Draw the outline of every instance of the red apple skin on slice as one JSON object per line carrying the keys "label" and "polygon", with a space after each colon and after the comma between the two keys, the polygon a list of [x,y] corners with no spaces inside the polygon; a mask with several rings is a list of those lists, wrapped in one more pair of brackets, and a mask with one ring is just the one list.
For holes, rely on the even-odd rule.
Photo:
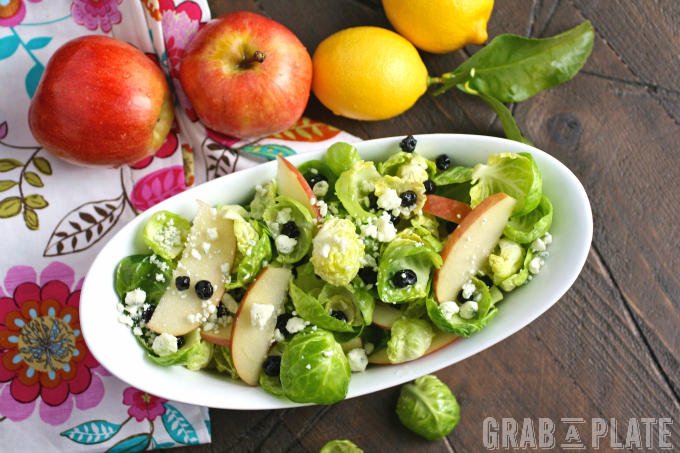
{"label": "red apple skin on slice", "polygon": [[438,303],[442,303],[455,300],[463,285],[480,270],[498,243],[509,218],[516,203],[515,199],[503,193],[498,193],[487,198],[469,213],[449,237],[441,253],[443,264],[441,268],[435,270],[433,285],[435,294]]}
{"label": "red apple skin on slice", "polygon": [[[166,282],[169,288],[161,298],[147,327],[157,333],[167,333],[177,336],[184,335],[194,330],[200,326],[200,322],[190,322],[187,316],[205,312],[202,306],[203,301],[197,297],[194,287],[196,283],[201,280],[211,281],[214,291],[210,301],[214,306],[218,305],[225,291],[224,275],[221,270],[221,265],[226,264],[231,268],[234,262],[237,247],[233,220],[225,219],[213,212],[211,207],[204,203],[199,201],[199,208],[190,231],[182,257],[173,273],[171,281]],[[181,292],[176,290],[175,281],[178,276],[190,276],[191,285],[189,289]],[[218,233],[218,238],[211,242],[207,236],[206,228],[215,228]],[[210,244],[209,254],[205,254],[202,248],[203,241]],[[192,253],[193,249],[198,252],[200,259],[196,258]]]}
{"label": "red apple skin on slice", "polygon": [[376,300],[375,306],[372,318],[372,323],[385,330],[391,330],[393,323],[402,317],[407,304],[397,305],[400,308],[395,308],[395,306],[381,302]]}
{"label": "red apple skin on slice", "polygon": [[458,201],[435,195],[428,195],[425,204],[422,209],[424,212],[449,221],[460,224],[465,217],[472,211],[470,205]]}
{"label": "red apple skin on slice", "polygon": [[[432,328],[435,334],[430,346],[422,357],[429,355],[447,346],[461,337],[442,331],[435,327]],[[389,365],[393,364],[389,360],[387,353],[387,348],[384,348],[368,356],[368,360],[370,364]]]}
{"label": "red apple skin on slice", "polygon": [[202,339],[211,343],[222,346],[231,347],[231,339],[233,326],[233,322],[224,327],[220,327],[215,330],[205,331],[201,331],[201,335]]}
{"label": "red apple skin on slice", "polygon": [[303,176],[296,167],[283,157],[279,155],[277,158],[277,179],[279,194],[298,202],[307,208],[314,219],[320,220],[323,218],[320,213],[320,210],[317,203],[312,204],[311,200],[316,198],[311,188]]}
{"label": "red apple skin on slice", "polygon": [[[234,366],[240,378],[247,384],[254,387],[259,383],[260,370],[269,350],[274,333],[278,313],[282,313],[292,274],[291,270],[280,268],[266,267],[251,284],[239,305],[238,310],[235,317],[231,340],[231,352]],[[251,309],[254,303],[274,305],[274,311],[262,330],[253,327],[251,319]]]}

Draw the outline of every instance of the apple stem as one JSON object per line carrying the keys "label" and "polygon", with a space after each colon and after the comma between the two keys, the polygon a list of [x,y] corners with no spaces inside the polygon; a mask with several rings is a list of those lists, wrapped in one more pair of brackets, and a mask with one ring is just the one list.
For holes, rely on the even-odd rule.
{"label": "apple stem", "polygon": [[252,57],[248,58],[244,58],[242,62],[240,63],[239,67],[243,69],[248,69],[252,67],[256,63],[261,63],[265,60],[266,54],[260,51],[255,51]]}

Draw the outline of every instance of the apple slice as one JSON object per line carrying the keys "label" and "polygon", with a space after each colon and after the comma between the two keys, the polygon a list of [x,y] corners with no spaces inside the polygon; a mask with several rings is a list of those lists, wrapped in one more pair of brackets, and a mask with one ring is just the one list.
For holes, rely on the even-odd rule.
{"label": "apple slice", "polygon": [[[422,357],[429,355],[439,350],[452,343],[459,338],[458,336],[442,331],[435,327],[433,327],[435,334],[430,346]],[[373,364],[388,365],[392,365],[387,355],[387,348],[384,348],[368,356],[368,361]]]}
{"label": "apple slice", "polygon": [[372,319],[372,323],[385,330],[391,330],[393,323],[402,317],[406,307],[406,304],[401,304],[397,309],[392,305],[383,303],[383,302],[376,300]]}
{"label": "apple slice", "polygon": [[438,303],[442,303],[455,300],[463,285],[480,270],[498,243],[514,207],[516,203],[515,199],[503,193],[498,193],[487,198],[469,213],[449,237],[441,253],[443,264],[440,269],[435,270],[434,279],[434,291]]}
{"label": "apple slice", "polygon": [[[189,321],[189,315],[204,314],[203,301],[197,297],[194,287],[199,280],[207,280],[212,284],[214,291],[212,296],[209,300],[212,305],[218,305],[225,291],[225,274],[221,267],[228,265],[230,270],[233,265],[237,247],[233,220],[225,219],[207,204],[197,200],[199,206],[181,258],[170,282],[166,282],[169,287],[161,298],[147,327],[158,333],[167,333],[177,336],[181,336],[198,328],[202,323]],[[175,279],[180,276],[189,276],[191,284],[189,290],[178,291],[175,286]],[[207,230],[214,227],[218,237],[211,241]],[[204,251],[203,243],[210,244]],[[205,313],[207,318],[210,313]]]}
{"label": "apple slice", "polygon": [[201,335],[202,339],[211,343],[222,346],[231,347],[231,338],[232,334],[233,322],[224,327],[220,327],[216,330],[205,331],[201,331]]}
{"label": "apple slice", "polygon": [[[280,268],[266,267],[251,284],[239,305],[235,318],[231,341],[231,350],[234,366],[240,378],[249,385],[254,386],[258,384],[261,367],[267,356],[275,330],[277,315],[282,312],[292,274],[291,270]],[[274,305],[274,312],[261,330],[254,327],[251,320],[251,309],[254,303]]]}
{"label": "apple slice", "polygon": [[363,348],[363,342],[361,338],[357,337],[345,343],[341,343],[340,345],[342,349],[345,354],[349,353],[352,350],[358,348]]}
{"label": "apple slice", "polygon": [[426,201],[422,209],[424,212],[449,221],[459,224],[472,210],[470,205],[454,200],[435,195],[427,195]]}
{"label": "apple slice", "polygon": [[307,208],[314,219],[320,220],[324,217],[320,215],[320,210],[316,202],[316,197],[311,188],[301,173],[288,160],[277,154],[277,181],[279,194],[298,202]]}

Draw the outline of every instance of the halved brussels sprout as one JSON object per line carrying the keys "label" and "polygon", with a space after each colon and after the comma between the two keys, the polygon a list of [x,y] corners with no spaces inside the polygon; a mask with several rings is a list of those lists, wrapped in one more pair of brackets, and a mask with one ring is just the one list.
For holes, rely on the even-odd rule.
{"label": "halved brussels sprout", "polygon": [[[458,314],[451,314],[448,318],[444,316],[436,302],[430,296],[426,300],[426,304],[429,317],[436,326],[443,331],[463,337],[468,337],[473,333],[482,330],[497,313],[497,308],[491,304],[491,297],[487,286],[481,281],[473,277],[471,280],[475,287],[475,291],[481,295],[481,298],[476,302],[478,307],[476,316],[471,319],[465,319]],[[448,301],[440,301],[443,303]]]}
{"label": "halved brussels sprout", "polygon": [[439,222],[436,217],[430,214],[424,213],[426,214],[417,215],[411,219],[411,223],[418,231],[418,227],[422,228],[426,230],[433,236],[437,239],[439,239]]}
{"label": "halved brussels sprout", "polygon": [[259,235],[253,226],[249,223],[247,219],[250,215],[245,209],[238,205],[218,205],[216,208],[217,212],[225,218],[233,220],[234,224],[234,231],[237,241],[238,252],[242,255],[247,255],[248,253],[259,239]]}
{"label": "halved brussels sprout", "polygon": [[324,307],[326,312],[330,315],[334,312],[342,312],[347,319],[346,323],[354,327],[364,324],[363,316],[361,311],[358,306],[354,293],[345,287],[338,287],[328,284],[323,288],[318,297],[319,303]]}
{"label": "halved brussels sprout", "polygon": [[197,354],[199,357],[199,362],[204,356],[204,350],[201,346],[201,342],[202,342],[199,330],[197,329],[183,336],[185,341],[183,346],[175,352],[164,356],[159,356],[153,352],[153,350],[145,346],[147,350],[147,354],[151,360],[163,366],[188,365]]}
{"label": "halved brussels sprout", "polygon": [[354,163],[361,161],[361,159],[355,147],[345,142],[337,142],[330,146],[326,152],[326,162],[335,175],[340,175],[351,168]]}
{"label": "halved brussels sprout", "polygon": [[364,256],[364,244],[359,241],[355,226],[350,220],[337,218],[333,218],[325,222],[313,241],[313,251],[310,260],[314,266],[316,274],[329,283],[335,286],[344,286],[349,284],[355,277],[361,266],[361,261]]}
{"label": "halved brussels sprout", "polygon": [[[410,231],[404,230],[396,239],[389,243],[383,252],[379,266],[378,277],[378,291],[381,301],[388,303],[402,303],[428,296],[432,266],[439,268],[442,264],[442,257],[417,235],[411,233],[411,237],[407,237]],[[402,288],[395,286],[393,280],[394,275],[407,269],[412,270],[416,275],[416,283]]]}
{"label": "halved brussels sprout", "polygon": [[358,161],[352,164],[351,168],[341,174],[336,184],[336,191],[339,199],[349,214],[355,218],[366,219],[377,215],[368,211],[368,203],[366,202],[368,194],[374,191],[374,183],[381,177],[372,162]]}
{"label": "halved brussels sprout", "polygon": [[361,279],[357,276],[351,285],[356,304],[361,312],[365,325],[370,325],[372,322],[372,317],[375,306],[375,299]]}
{"label": "halved brussels sprout", "polygon": [[405,319],[401,318],[394,322],[391,331],[391,337],[387,344],[387,354],[391,363],[396,364],[414,360],[422,356],[430,346],[431,342],[434,337],[434,332],[431,326],[426,320],[410,318]]}
{"label": "halved brussels sprout", "polygon": [[[134,255],[124,258],[120,263],[116,271],[115,281],[116,291],[123,302],[127,292],[132,291],[138,288],[142,290],[146,293],[145,303],[156,305],[165,292],[177,265],[175,261],[157,257],[151,263],[151,256],[147,255]],[[150,275],[155,275],[160,273],[164,277],[160,279],[154,278],[149,278]]]}
{"label": "halved brussels sprout", "polygon": [[268,229],[255,220],[251,220],[251,224],[259,237],[255,245],[250,248],[249,253],[240,257],[240,261],[236,266],[236,278],[232,277],[232,281],[225,285],[227,290],[246,286],[255,279],[265,265],[265,263],[271,262],[272,258],[272,250],[270,238],[271,235]]}
{"label": "halved brussels sprout", "polygon": [[273,202],[277,195],[277,184],[275,179],[270,182],[256,186],[256,192],[254,198],[250,204],[250,216],[255,219],[261,220],[264,213],[269,204]]}
{"label": "halved brussels sprout", "polygon": [[214,345],[210,342],[201,340],[198,345],[198,350],[194,353],[189,356],[188,362],[186,366],[188,370],[197,371],[207,367],[211,360],[214,352]]}
{"label": "halved brussels sprout", "polygon": [[547,196],[543,195],[537,207],[526,215],[511,217],[504,230],[505,236],[517,242],[524,244],[529,244],[547,233],[552,223],[553,217],[553,207]]}
{"label": "halved brussels sprout", "polygon": [[191,228],[190,222],[178,215],[168,211],[159,211],[152,216],[146,224],[143,231],[143,238],[146,245],[150,247],[154,253],[168,260],[173,260],[181,253],[184,248],[184,244]]}
{"label": "halved brussels sprout", "polygon": [[522,267],[526,252],[524,248],[519,243],[507,238],[502,238],[493,252],[489,256],[489,264],[493,277],[493,283],[497,285],[519,271]]}
{"label": "halved brussels sprout", "polygon": [[[297,167],[298,171],[302,174],[304,178],[308,181],[317,175],[322,175],[326,177],[328,181],[328,190],[326,195],[319,197],[317,194],[317,199],[322,199],[327,202],[338,198],[335,194],[335,186],[337,181],[337,177],[335,174],[327,164],[319,160],[310,160]],[[315,188],[310,184],[311,189]]]}
{"label": "halved brussels sprout", "polygon": [[498,285],[501,289],[507,292],[514,290],[515,288],[524,284],[527,280],[529,276],[529,265],[533,258],[533,254],[531,250],[527,249],[522,268],[519,271],[503,280]]}
{"label": "halved brussels sprout", "polygon": [[230,348],[225,346],[221,346],[217,345],[214,349],[213,358],[216,364],[217,370],[221,373],[226,372],[230,375],[232,379],[239,379],[238,373],[236,372],[231,355]]}
{"label": "halved brussels sprout", "polygon": [[490,155],[486,165],[480,163],[474,168],[472,176],[473,185],[470,191],[471,205],[473,209],[489,196],[502,192],[517,200],[512,216],[524,215],[534,209],[539,203],[541,196],[542,185],[540,172],[532,157],[528,154],[501,153]]}
{"label": "halved brussels sprout", "polygon": [[435,176],[437,171],[435,162],[425,158],[417,152],[407,153],[403,151],[400,151],[390,156],[385,162],[378,163],[378,170],[381,175],[399,176],[398,173],[400,168],[405,165],[415,165],[426,171],[429,177],[432,178]]}
{"label": "halved brussels sprout", "polygon": [[270,376],[265,373],[261,368],[259,382],[263,389],[269,393],[275,396],[279,397],[284,396],[283,388],[279,376]]}
{"label": "halved brussels sprout", "polygon": [[296,403],[332,404],[342,400],[346,397],[351,376],[351,372],[348,360],[331,332],[321,329],[307,329],[294,335],[282,356],[280,377],[285,397]]}
{"label": "halved brussels sprout", "polygon": [[447,185],[464,183],[472,179],[473,168],[459,166],[455,166],[448,169],[439,174],[432,179],[438,187]]}
{"label": "halved brussels sprout", "polygon": [[406,384],[402,387],[396,410],[398,416],[402,424],[414,432],[431,441],[439,440],[450,433],[458,424],[460,417],[460,408],[454,396],[446,385],[433,375],[427,375],[417,379],[412,383]]}
{"label": "halved brussels sprout", "polygon": [[403,314],[404,317],[409,318],[420,318],[424,317],[427,313],[426,302],[426,298],[420,298],[409,302],[407,307]]}
{"label": "halved brussels sprout", "polygon": [[335,440],[330,442],[329,442],[321,449],[319,453],[364,453],[364,451],[348,440]]}
{"label": "halved brussels sprout", "polygon": [[396,208],[401,216],[405,218],[409,218],[415,215],[422,214],[422,209],[426,201],[425,188],[423,184],[419,182],[408,181],[395,176],[387,176],[382,177],[375,182],[375,195],[379,198],[390,189],[394,190],[400,196],[405,192],[409,191],[414,192],[416,196],[416,200],[415,204],[408,206],[400,206]]}
{"label": "halved brussels sprout", "polygon": [[263,219],[269,228],[275,240],[282,235],[282,226],[288,221],[293,221],[300,233],[298,237],[294,239],[295,243],[289,252],[277,244],[278,255],[276,261],[283,263],[295,263],[304,257],[308,252],[312,242],[312,237],[313,223],[311,215],[307,209],[299,203],[287,197],[279,196],[274,202],[268,206],[263,215]]}

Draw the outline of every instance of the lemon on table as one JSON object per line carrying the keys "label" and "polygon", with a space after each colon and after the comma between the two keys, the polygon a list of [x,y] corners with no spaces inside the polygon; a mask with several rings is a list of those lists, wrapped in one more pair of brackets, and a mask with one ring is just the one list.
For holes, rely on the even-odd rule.
{"label": "lemon on table", "polygon": [[390,22],[399,33],[420,49],[434,53],[446,53],[455,51],[469,44],[483,44],[487,39],[486,26],[492,11],[494,0],[383,0],[383,7]]}
{"label": "lemon on table", "polygon": [[380,120],[390,118],[403,112],[412,106],[426,91],[428,84],[428,76],[426,68],[414,46],[403,37],[393,32],[382,28],[365,26],[347,29],[336,33],[324,40],[318,47],[313,57],[313,74],[312,89],[317,98],[328,108],[338,115],[360,120]]}

